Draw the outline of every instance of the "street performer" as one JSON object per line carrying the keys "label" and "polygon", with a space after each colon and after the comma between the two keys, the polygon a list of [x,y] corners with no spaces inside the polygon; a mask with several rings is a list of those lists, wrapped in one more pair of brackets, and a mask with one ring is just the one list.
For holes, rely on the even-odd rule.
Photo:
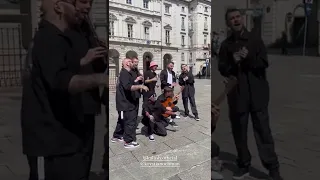
{"label": "street performer", "polygon": [[234,76],[237,78],[238,83],[234,89],[228,93],[229,116],[231,123],[232,132],[237,150],[238,158],[237,163],[240,170],[234,174],[233,179],[242,179],[249,175],[249,170],[251,163],[251,156],[248,148],[247,139],[247,130],[249,115],[251,116],[255,137],[261,161],[264,167],[269,170],[269,175],[272,180],[281,180],[279,169],[279,164],[277,156],[275,152],[274,141],[271,132],[269,121],[268,107],[269,99],[269,86],[266,75],[266,70],[269,65],[267,58],[266,48],[261,38],[250,32],[244,27],[243,18],[239,9],[228,9],[225,15],[225,19],[228,26],[231,30],[231,34],[227,39],[222,42],[219,54],[218,68],[221,75],[227,78]]}
{"label": "street performer", "polygon": [[[178,102],[179,96],[174,97],[173,90],[173,89],[167,86],[167,87],[164,88],[163,94],[162,94],[158,97],[155,105],[155,109],[156,113],[158,113],[160,118],[169,124],[174,127],[178,127],[178,126],[174,121],[175,116],[177,111],[178,113],[179,109],[177,106],[175,106]],[[165,106],[164,103],[169,101],[171,98],[172,102],[167,103],[170,104],[172,103],[174,106],[172,107]],[[160,127],[163,131],[167,132],[165,128],[167,125],[162,128]],[[165,114],[169,117],[165,117],[164,115]]]}

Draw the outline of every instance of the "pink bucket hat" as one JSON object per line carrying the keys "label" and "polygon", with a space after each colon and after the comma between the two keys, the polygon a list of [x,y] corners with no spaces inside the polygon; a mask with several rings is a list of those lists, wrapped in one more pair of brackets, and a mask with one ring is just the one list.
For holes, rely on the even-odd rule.
{"label": "pink bucket hat", "polygon": [[155,61],[151,61],[150,66],[148,67],[158,66],[156,62]]}

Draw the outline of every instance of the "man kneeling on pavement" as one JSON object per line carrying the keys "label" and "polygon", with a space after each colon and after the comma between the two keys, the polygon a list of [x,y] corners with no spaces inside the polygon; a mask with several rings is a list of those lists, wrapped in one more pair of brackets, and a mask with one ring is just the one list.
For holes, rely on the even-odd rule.
{"label": "man kneeling on pavement", "polygon": [[[169,87],[165,87],[164,90],[163,94],[161,94],[155,101],[156,97],[155,94],[151,93],[151,92],[146,95],[148,99],[144,102],[143,107],[143,116],[142,123],[148,128],[147,133],[148,136],[150,141],[154,141],[154,137],[153,134],[155,134],[161,136],[166,136],[167,132],[166,128],[169,124],[175,127],[177,127],[176,123],[172,120],[174,119],[176,114],[179,110],[180,109],[176,106],[172,107],[164,107],[162,103],[166,101],[169,97],[173,97],[173,89]],[[176,96],[173,101],[174,106],[178,101],[179,96]]]}

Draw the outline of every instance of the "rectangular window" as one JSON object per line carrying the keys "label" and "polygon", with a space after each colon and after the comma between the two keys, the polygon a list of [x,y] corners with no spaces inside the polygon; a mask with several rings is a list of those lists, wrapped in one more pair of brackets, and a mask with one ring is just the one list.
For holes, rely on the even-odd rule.
{"label": "rectangular window", "polygon": [[109,24],[109,36],[114,36],[114,31],[115,33],[114,26],[114,21],[110,21]]}
{"label": "rectangular window", "polygon": [[150,31],[149,27],[144,27],[145,39],[150,40]]}
{"label": "rectangular window", "polygon": [[128,4],[132,4],[132,0],[126,0],[127,5]]}
{"label": "rectangular window", "polygon": [[204,24],[204,30],[208,30],[208,17],[205,17]]}
{"label": "rectangular window", "polygon": [[170,32],[171,31],[167,30],[164,32],[166,33],[165,36],[165,40],[166,44],[170,44]]}
{"label": "rectangular window", "polygon": [[143,0],[143,8],[148,9],[149,9],[149,0]]}
{"label": "rectangular window", "polygon": [[181,61],[183,61],[184,63],[185,59],[185,54],[183,53],[181,53]]}
{"label": "rectangular window", "polygon": [[165,5],[165,12],[166,14],[170,14],[170,7],[167,5]]}
{"label": "rectangular window", "polygon": [[133,25],[131,24],[127,24],[128,34],[128,38],[133,38]]}
{"label": "rectangular window", "polygon": [[181,45],[184,46],[185,44],[185,36],[183,34],[181,37]]}
{"label": "rectangular window", "polygon": [[184,32],[185,28],[185,17],[182,17],[181,20],[181,30],[183,30]]}
{"label": "rectangular window", "polygon": [[189,64],[193,63],[192,62],[192,53],[190,53],[189,58]]}
{"label": "rectangular window", "polygon": [[182,7],[182,10],[180,11],[185,12],[185,7]]}
{"label": "rectangular window", "polygon": [[205,7],[205,8],[204,12],[208,12],[208,7]]}

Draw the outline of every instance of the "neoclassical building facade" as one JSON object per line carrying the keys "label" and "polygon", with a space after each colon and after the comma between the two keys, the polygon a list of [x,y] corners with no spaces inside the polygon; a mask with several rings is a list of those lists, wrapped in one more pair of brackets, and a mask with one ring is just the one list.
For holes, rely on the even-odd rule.
{"label": "neoclassical building facade", "polygon": [[170,0],[165,0],[161,1],[155,0],[109,0],[109,52],[111,60],[116,68],[116,72],[119,72],[120,62],[126,55],[127,52],[132,51],[137,53],[141,62],[139,66],[140,71],[146,70],[151,60],[156,61],[159,66],[159,70],[164,69],[168,61],[173,61],[175,64],[175,71],[180,71],[180,64],[189,64],[195,75],[199,69],[196,62],[200,59],[204,61],[209,54],[208,44],[210,43],[210,20],[211,12],[210,1]]}

